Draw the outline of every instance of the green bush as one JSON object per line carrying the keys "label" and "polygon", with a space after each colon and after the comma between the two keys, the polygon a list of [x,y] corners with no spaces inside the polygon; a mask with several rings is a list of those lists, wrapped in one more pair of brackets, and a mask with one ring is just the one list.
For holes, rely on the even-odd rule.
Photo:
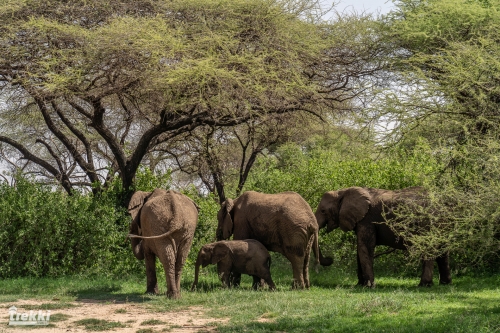
{"label": "green bush", "polygon": [[[388,151],[385,155],[373,158],[362,149],[356,154],[346,154],[335,149],[321,146],[306,149],[295,144],[285,145],[277,149],[276,153],[260,159],[252,171],[245,189],[268,193],[277,193],[285,191],[294,191],[300,194],[310,205],[314,212],[324,192],[355,186],[389,189],[393,190],[413,186],[423,185],[433,178],[438,168],[438,164],[427,151],[424,143],[420,143],[411,153],[401,150]],[[320,246],[324,254],[330,256],[334,259],[334,265],[340,269],[348,269],[352,271],[356,270],[356,237],[353,231],[348,233],[336,230],[328,234],[323,229],[320,233]],[[407,261],[406,255],[399,250],[391,255],[382,256],[376,259],[377,272],[385,271],[390,272],[400,272]],[[385,252],[385,247],[377,248],[377,253]],[[367,146],[364,150],[369,151],[374,149]],[[414,274],[413,267],[410,273]]]}
{"label": "green bush", "polygon": [[[0,249],[0,278],[57,276],[77,274],[108,276],[138,275],[143,275],[145,268],[144,263],[133,256],[127,236],[130,222],[130,215],[120,204],[123,195],[118,181],[112,183],[108,190],[95,196],[76,192],[69,196],[64,192],[19,176],[14,187],[4,183],[0,184],[0,241],[3,245]],[[193,267],[199,249],[204,244],[215,241],[216,217],[219,206],[212,196],[202,197],[192,188],[184,192],[195,200],[200,208],[198,224],[191,251],[186,264]],[[138,174],[136,186],[138,190],[150,191],[157,187],[169,188],[170,175],[154,175],[143,167]]]}
{"label": "green bush", "polygon": [[4,246],[0,247],[0,278],[27,276],[57,276],[71,274],[102,274],[107,275],[134,271],[140,268],[124,239],[128,229],[129,217],[125,210],[115,207],[116,198],[111,194],[103,194],[95,197],[77,192],[70,196],[59,190],[19,177],[14,188],[4,183],[0,185],[0,243]]}
{"label": "green bush", "polygon": [[383,157],[375,158],[354,156],[347,158],[338,152],[320,149],[303,152],[296,144],[289,144],[279,148],[276,154],[260,159],[254,168],[245,187],[245,191],[250,189],[267,193],[277,193],[285,191],[295,191],[302,195],[315,211],[323,192],[354,186],[390,189],[397,189],[424,184],[428,178],[433,176],[437,168],[436,162],[429,156],[417,149],[412,154],[396,151]]}
{"label": "green bush", "polygon": [[195,201],[199,208],[198,221],[192,245],[186,264],[194,267],[199,249],[204,245],[216,241],[217,213],[220,207],[217,200],[214,195],[211,194],[206,196],[200,196],[194,187],[183,191],[185,194]]}

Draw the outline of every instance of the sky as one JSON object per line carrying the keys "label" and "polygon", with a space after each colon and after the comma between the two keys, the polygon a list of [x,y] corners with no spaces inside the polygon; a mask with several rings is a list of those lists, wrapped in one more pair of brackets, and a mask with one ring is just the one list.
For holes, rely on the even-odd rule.
{"label": "sky", "polygon": [[381,14],[385,14],[391,10],[395,6],[391,0],[370,0],[372,1],[366,0],[335,0],[334,3],[340,2],[336,7],[339,12],[346,11],[352,11],[353,9],[357,12],[361,12],[366,11],[366,12],[377,13],[379,10]]}

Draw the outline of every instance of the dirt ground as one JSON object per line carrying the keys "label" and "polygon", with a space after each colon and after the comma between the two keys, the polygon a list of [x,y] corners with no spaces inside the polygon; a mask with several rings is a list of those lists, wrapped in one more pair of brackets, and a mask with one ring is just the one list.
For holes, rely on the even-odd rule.
{"label": "dirt ground", "polygon": [[[10,326],[3,320],[0,332],[31,332],[42,333],[65,332],[88,332],[84,326],[79,326],[74,322],[84,319],[99,319],[121,323],[127,326],[122,328],[114,328],[110,331],[119,333],[140,332],[171,332],[175,333],[208,332],[216,332],[214,323],[228,322],[228,319],[206,318],[202,307],[191,307],[187,310],[174,312],[156,312],[148,311],[147,307],[139,304],[129,303],[108,303],[85,299],[70,303],[75,306],[64,309],[57,309],[51,310],[51,317],[57,314],[62,314],[67,316],[55,316],[54,321],[50,320],[50,326],[30,326],[26,327]],[[36,308],[37,305],[52,303],[47,301],[27,300],[19,300],[9,304],[2,304],[2,313],[8,314],[9,308],[14,305],[20,314]],[[142,324],[142,322],[156,320],[164,323],[154,325]]]}

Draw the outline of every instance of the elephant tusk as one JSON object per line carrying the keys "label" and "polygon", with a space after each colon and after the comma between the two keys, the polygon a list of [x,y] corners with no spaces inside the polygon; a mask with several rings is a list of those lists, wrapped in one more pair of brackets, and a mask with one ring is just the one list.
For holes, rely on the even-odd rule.
{"label": "elephant tusk", "polygon": [[155,236],[142,236],[131,234],[128,235],[127,238],[132,238],[149,239],[157,239],[162,238],[168,236],[172,232],[170,231],[163,234]]}

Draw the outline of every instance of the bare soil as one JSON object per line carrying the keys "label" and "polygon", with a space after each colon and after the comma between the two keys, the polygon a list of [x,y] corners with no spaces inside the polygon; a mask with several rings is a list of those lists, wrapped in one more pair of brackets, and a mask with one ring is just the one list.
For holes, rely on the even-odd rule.
{"label": "bare soil", "polygon": [[[67,316],[59,316],[59,320],[49,321],[50,326],[30,326],[26,327],[8,326],[3,319],[0,328],[0,332],[31,332],[42,333],[65,332],[88,332],[84,326],[78,326],[76,322],[83,319],[99,319],[121,323],[127,327],[115,328],[109,331],[120,333],[138,332],[166,332],[181,333],[204,332],[216,332],[215,324],[229,321],[228,319],[210,318],[204,315],[204,309],[200,307],[191,307],[185,310],[173,312],[155,312],[150,310],[144,305],[132,303],[113,303],[82,299],[71,303],[74,306],[64,309],[57,309],[51,310],[51,317],[57,314],[62,314]],[[27,312],[39,305],[53,302],[34,300],[19,300],[8,304],[2,304],[2,313],[7,314],[10,307],[14,305],[19,313]],[[144,322],[153,320],[160,321],[164,323],[154,325],[142,324]]]}

